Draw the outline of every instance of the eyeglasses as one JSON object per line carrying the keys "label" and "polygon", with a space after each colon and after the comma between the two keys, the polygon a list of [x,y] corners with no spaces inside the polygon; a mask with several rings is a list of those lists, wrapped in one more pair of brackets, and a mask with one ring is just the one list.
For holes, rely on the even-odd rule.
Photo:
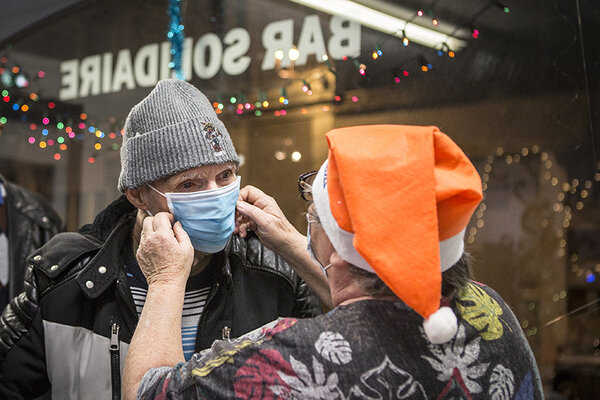
{"label": "eyeglasses", "polygon": [[301,198],[306,201],[313,201],[312,192],[312,185],[316,176],[319,171],[312,171],[303,174],[299,176],[298,181],[298,188]]}

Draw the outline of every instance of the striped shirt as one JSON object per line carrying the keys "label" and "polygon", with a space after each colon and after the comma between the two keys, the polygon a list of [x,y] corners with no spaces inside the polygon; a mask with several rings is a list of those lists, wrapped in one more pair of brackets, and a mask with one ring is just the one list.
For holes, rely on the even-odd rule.
{"label": "striped shirt", "polygon": [[[186,289],[182,314],[182,340],[184,356],[187,362],[195,352],[195,346],[197,330],[199,321],[211,287],[206,287],[201,289],[187,291]],[[131,290],[138,315],[138,318],[141,314],[142,310],[146,298],[147,288],[137,287],[132,285]]]}

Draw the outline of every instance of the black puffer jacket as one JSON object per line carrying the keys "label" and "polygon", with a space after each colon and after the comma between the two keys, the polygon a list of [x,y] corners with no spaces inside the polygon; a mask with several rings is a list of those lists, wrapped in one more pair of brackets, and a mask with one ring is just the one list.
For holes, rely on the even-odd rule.
{"label": "black puffer jacket", "polygon": [[0,180],[6,192],[5,205],[8,226],[9,260],[9,299],[13,298],[24,290],[24,279],[26,267],[26,258],[45,243],[52,237],[63,230],[61,219],[42,197],[8,181],[0,174]]}
{"label": "black puffer jacket", "polygon": [[[0,399],[34,398],[50,388],[54,399],[117,399],[120,394],[120,377],[129,344],[138,319],[124,266],[123,250],[131,235],[135,218],[135,210],[123,195],[98,216],[94,224],[84,227],[80,232],[59,234],[28,259],[30,263],[25,291],[7,307],[0,322]],[[281,316],[311,317],[321,312],[318,299],[308,287],[280,257],[264,247],[255,235],[243,239],[234,235],[224,251],[212,257],[220,257],[220,263],[212,263],[214,280],[198,328],[196,351],[209,347],[215,339],[221,339],[230,330],[231,337],[236,337]]]}

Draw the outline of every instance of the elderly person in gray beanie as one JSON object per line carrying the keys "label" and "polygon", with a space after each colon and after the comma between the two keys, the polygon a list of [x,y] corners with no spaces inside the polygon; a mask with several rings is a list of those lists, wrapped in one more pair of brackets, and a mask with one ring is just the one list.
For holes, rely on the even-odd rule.
{"label": "elderly person in gray beanie", "polygon": [[129,344],[145,302],[148,284],[135,258],[145,217],[161,212],[170,212],[173,223],[180,224],[189,236],[195,251],[192,271],[186,285],[182,313],[181,333],[183,352],[187,360],[194,353],[209,347],[214,340],[237,337],[279,317],[309,317],[320,313],[319,300],[308,286],[281,257],[264,247],[255,235],[241,237],[234,233],[235,210],[241,179],[236,175],[239,159],[226,128],[216,115],[207,98],[195,87],[181,80],[170,79],[159,82],[149,95],[132,109],[125,123],[118,188],[124,194],[99,214],[93,223],[82,227],[78,232],[59,234],[29,258],[26,291],[7,307],[0,322],[0,398],[35,398],[49,391],[53,398],[93,399],[106,398],[119,399],[121,394],[121,374]]}

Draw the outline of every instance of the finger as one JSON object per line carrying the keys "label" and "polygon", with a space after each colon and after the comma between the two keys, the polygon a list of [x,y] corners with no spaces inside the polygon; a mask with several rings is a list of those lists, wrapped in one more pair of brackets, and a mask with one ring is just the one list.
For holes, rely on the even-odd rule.
{"label": "finger", "polygon": [[246,202],[237,202],[237,209],[243,216],[247,217],[254,222],[259,226],[267,220],[269,214],[257,207],[253,205]]}
{"label": "finger", "polygon": [[245,217],[236,210],[236,216],[235,223],[234,234],[240,234],[240,236],[244,237],[242,234],[243,225],[244,225],[246,217]]}
{"label": "finger", "polygon": [[153,221],[154,217],[147,217],[143,220],[143,224],[142,235],[147,235],[152,233],[153,231],[154,233]]}
{"label": "finger", "polygon": [[251,185],[248,185],[240,190],[240,197],[245,201],[251,204],[253,204],[261,200],[265,201],[269,196],[267,195],[261,190]]}
{"label": "finger", "polygon": [[170,214],[163,212],[159,212],[161,213],[156,214],[154,218],[153,224],[154,228],[156,231],[161,230],[167,230],[171,231],[172,224],[169,218]]}
{"label": "finger", "polygon": [[243,222],[243,217],[236,209],[235,216],[235,221],[234,234],[238,234],[239,232],[239,227]]}
{"label": "finger", "polygon": [[169,221],[171,225],[171,226],[175,223],[175,219],[174,215],[169,212],[162,212],[162,214],[165,214]]}
{"label": "finger", "polygon": [[251,220],[248,221],[243,224],[243,228],[245,232],[252,231],[257,231],[259,230],[259,226],[254,222]]}
{"label": "finger", "polygon": [[247,201],[248,199],[249,193],[254,187],[250,185],[247,185],[240,189],[239,195],[239,199],[243,201]]}
{"label": "finger", "polygon": [[238,226],[242,224],[247,222],[249,219],[248,217],[242,214],[238,211],[236,209],[236,216],[235,220],[236,226]]}
{"label": "finger", "polygon": [[[258,231],[258,225],[250,219],[246,219],[246,220],[239,224],[239,226],[240,236],[244,237],[247,235],[248,231]],[[267,224],[266,220],[265,222],[265,226]]]}
{"label": "finger", "polygon": [[239,233],[242,238],[245,238],[247,234],[247,230],[246,227],[247,223],[244,223],[239,226]]}
{"label": "finger", "polygon": [[180,244],[188,246],[192,246],[191,241],[188,234],[185,231],[182,226],[180,222],[178,220],[173,226],[173,230],[175,237]]}

